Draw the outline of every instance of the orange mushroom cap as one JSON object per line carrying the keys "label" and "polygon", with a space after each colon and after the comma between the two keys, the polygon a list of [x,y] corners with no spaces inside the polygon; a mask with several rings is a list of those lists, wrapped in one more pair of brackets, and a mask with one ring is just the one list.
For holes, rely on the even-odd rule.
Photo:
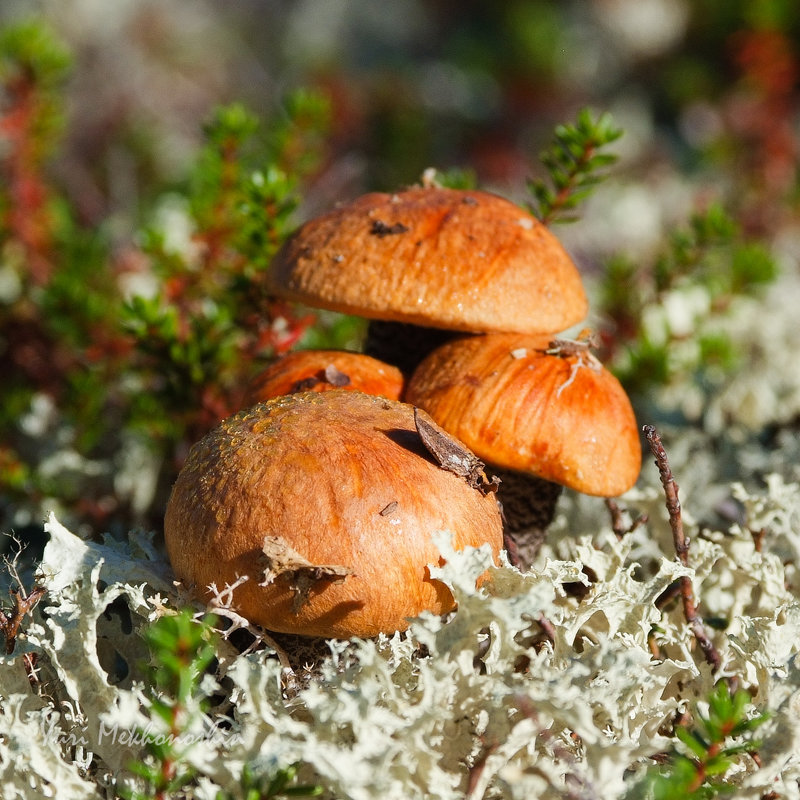
{"label": "orange mushroom cap", "polygon": [[[496,557],[502,545],[502,524],[497,501],[433,461],[417,433],[413,406],[357,392],[334,391],[288,395],[249,408],[227,419],[193,447],[174,486],[165,515],[166,548],[176,575],[207,596],[212,582],[221,590],[244,574],[250,578],[232,592],[234,607],[249,620],[272,630],[312,636],[341,637],[366,636],[406,629],[409,619],[426,610],[441,614],[455,607],[452,594],[443,583],[431,579],[426,565],[442,560],[431,535],[448,530],[456,549],[488,543]],[[276,542],[292,564],[299,559],[308,567],[282,571],[275,566]],[[304,598],[292,580],[302,573],[310,583]],[[265,567],[271,565],[273,580],[264,584]],[[265,562],[267,544],[274,558]],[[327,568],[334,569],[333,579],[325,578]]]}
{"label": "orange mushroom cap", "polygon": [[561,331],[582,320],[587,311],[587,300],[578,271],[557,239],[534,217],[510,201],[489,193],[438,188],[415,188],[393,194],[370,193],[304,224],[283,246],[273,261],[268,278],[272,292],[306,304],[367,317],[463,331],[511,331],[529,333]]}
{"label": "orange mushroom cap", "polygon": [[641,448],[638,429],[630,402],[619,381],[583,348],[558,347],[551,337],[510,334],[489,334],[481,336],[460,337],[436,349],[420,364],[408,384],[405,400],[426,410],[443,427],[490,464],[526,472],[591,495],[615,496],[628,490],[636,482],[641,466]]}
{"label": "orange mushroom cap", "polygon": [[403,375],[397,367],[360,353],[330,350],[298,350],[286,354],[274,362],[251,381],[245,396],[245,405],[252,405],[282,395],[305,391],[324,392],[332,389],[357,390],[395,400],[399,400],[404,384]]}

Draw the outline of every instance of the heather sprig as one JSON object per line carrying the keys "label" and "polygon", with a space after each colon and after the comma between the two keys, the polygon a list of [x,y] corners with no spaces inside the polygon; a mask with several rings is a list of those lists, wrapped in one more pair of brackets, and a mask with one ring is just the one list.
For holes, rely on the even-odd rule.
{"label": "heather sprig", "polygon": [[26,137],[27,154],[40,158],[48,154],[57,143],[64,123],[63,104],[60,93],[71,66],[71,55],[49,28],[34,20],[7,27],[0,32],[0,82],[5,88],[6,94],[3,101],[7,108],[16,108],[24,113],[16,115],[13,121],[7,118],[0,132],[5,137],[11,138],[15,135],[14,126],[17,122],[27,124]]}
{"label": "heather sprig", "polygon": [[96,477],[71,488],[64,480],[52,486],[27,451],[41,449],[19,425],[41,396],[53,404],[52,425],[63,425],[70,438],[59,440],[93,459],[117,458],[121,442],[142,434],[157,458],[164,460],[163,482],[171,482],[170,466],[183,447],[237,407],[239,396],[259,364],[297,343],[315,319],[267,296],[261,277],[273,254],[293,228],[304,185],[322,160],[328,131],[329,103],[326,95],[309,89],[292,92],[264,122],[238,103],[216,109],[204,129],[205,139],[185,180],[143,210],[145,222],[130,241],[113,249],[106,227],[82,228],[73,204],[48,175],[48,158],[60,143],[66,100],[63,89],[71,61],[67,50],[40,22],[10,26],[0,34],[0,263],[4,293],[0,307],[0,362],[4,370],[0,416],[0,478],[8,490],[28,503],[51,495],[71,505],[79,501],[101,523],[120,504],[108,482]]}
{"label": "heather sprig", "polygon": [[[216,110],[205,129],[205,144],[197,157],[185,200],[177,209],[191,236],[177,246],[155,222],[142,235],[143,248],[158,279],[158,291],[151,297],[134,296],[126,303],[122,321],[137,350],[131,365],[150,395],[139,401],[140,391],[132,398],[133,422],[175,443],[200,436],[219,419],[236,410],[240,394],[258,364],[293,345],[313,321],[312,315],[298,313],[266,295],[262,275],[278,247],[291,232],[304,178],[318,163],[328,104],[323,96],[303,90],[289,97],[275,120],[263,125],[239,103]],[[158,399],[154,417],[152,397]]]}
{"label": "heather sprig", "polygon": [[750,710],[752,705],[749,693],[742,688],[732,693],[726,681],[721,680],[708,697],[708,711],[704,714],[698,712],[695,726],[679,725],[674,733],[680,743],[670,755],[666,766],[652,769],[647,781],[650,796],[655,800],[702,800],[733,792],[735,787],[726,782],[726,773],[745,754],[755,752],[760,744],[752,735],[770,716],[766,713],[751,715]]}
{"label": "heather sprig", "polygon": [[576,221],[577,217],[573,212],[606,176],[605,170],[617,160],[617,155],[601,151],[622,136],[623,131],[616,127],[610,114],[603,113],[596,117],[587,109],[581,109],[574,124],[563,124],[556,127],[551,146],[540,155],[540,160],[547,172],[547,180],[528,180],[528,188],[534,199],[529,205],[530,210],[545,224]]}
{"label": "heather sprig", "polygon": [[[243,800],[269,800],[280,797],[315,797],[321,795],[324,787],[316,784],[295,784],[299,767],[297,764],[286,767],[275,767],[271,765],[263,768],[254,764],[246,764],[242,770],[241,785]],[[233,800],[233,796],[220,793],[217,800]]]}
{"label": "heather sprig", "polygon": [[182,763],[189,745],[181,745],[182,735],[188,732],[196,716],[202,712],[205,698],[200,679],[215,657],[215,650],[211,634],[214,618],[208,617],[197,623],[190,610],[184,610],[176,615],[162,616],[144,632],[144,638],[151,652],[152,663],[149,670],[148,709],[155,727],[140,732],[147,754],[146,758],[130,765],[130,770],[144,780],[147,788],[143,791],[130,791],[125,794],[132,800],[163,800],[189,783],[194,773]]}
{"label": "heather sprig", "polygon": [[[745,235],[740,225],[717,203],[692,214],[686,225],[673,231],[653,259],[644,261],[617,254],[606,265],[599,289],[600,312],[613,325],[613,334],[608,341],[608,359],[614,371],[630,391],[635,392],[666,384],[680,376],[695,373],[695,382],[702,384],[715,372],[729,373],[738,366],[741,357],[727,335],[710,324],[724,315],[737,298],[757,294],[778,276],[777,262],[764,244]],[[692,357],[683,345],[689,337],[695,344]]]}

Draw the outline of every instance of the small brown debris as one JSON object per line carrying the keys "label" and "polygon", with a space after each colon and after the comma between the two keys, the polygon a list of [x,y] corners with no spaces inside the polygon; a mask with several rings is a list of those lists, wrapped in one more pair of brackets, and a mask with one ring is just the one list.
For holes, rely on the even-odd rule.
{"label": "small brown debris", "polygon": [[258,585],[265,586],[270,584],[279,577],[286,575],[289,579],[289,587],[293,594],[292,612],[297,613],[308,600],[311,589],[319,588],[319,583],[340,583],[349,575],[355,574],[350,568],[339,565],[316,565],[309,561],[288,545],[282,537],[274,536],[265,536],[262,551],[266,566],[264,573],[264,580]]}
{"label": "small brown debris", "polygon": [[330,364],[325,367],[324,374],[325,380],[330,384],[336,387],[341,387],[349,385],[351,381],[350,377],[336,368],[335,364]]}
{"label": "small brown debris", "polygon": [[321,382],[319,378],[315,376],[309,376],[309,377],[296,381],[290,388],[289,394],[292,394],[311,390]]}
{"label": "small brown debris", "polygon": [[338,388],[348,386],[351,382],[350,376],[338,370],[334,364],[329,364],[319,373],[297,381],[291,385],[290,394],[312,390],[320,384],[326,383]]}
{"label": "small brown debris", "polygon": [[408,226],[398,222],[392,225],[389,225],[381,220],[374,220],[370,229],[370,233],[381,238],[385,236],[404,233],[409,230]]}
{"label": "small brown debris", "polygon": [[763,527],[758,530],[750,530],[754,545],[755,552],[762,552],[764,539],[767,532],[767,528]]}
{"label": "small brown debris", "polygon": [[497,491],[501,480],[496,476],[489,478],[485,472],[485,464],[463,445],[430,419],[425,419],[421,414],[419,408],[414,408],[414,419],[417,430],[424,445],[434,457],[441,467],[465,479],[469,485],[485,494]]}
{"label": "small brown debris", "polygon": [[397,509],[398,505],[398,501],[392,501],[383,508],[379,513],[382,516],[388,516],[392,514]]}
{"label": "small brown debris", "polygon": [[596,345],[596,337],[592,334],[585,332],[577,339],[556,338],[550,341],[548,349],[544,351],[547,355],[553,355],[563,358],[576,358],[576,367],[585,366],[595,371],[600,371],[603,367],[591,351]]}

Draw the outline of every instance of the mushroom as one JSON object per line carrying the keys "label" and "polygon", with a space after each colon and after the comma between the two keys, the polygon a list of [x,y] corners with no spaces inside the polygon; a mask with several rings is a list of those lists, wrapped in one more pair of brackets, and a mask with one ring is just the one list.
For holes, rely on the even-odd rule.
{"label": "mushroom", "polygon": [[305,391],[324,392],[332,389],[357,390],[370,394],[383,396],[393,400],[399,400],[405,382],[399,368],[360,353],[331,350],[298,350],[286,354],[274,362],[251,381],[245,396],[245,405],[252,405],[282,395]]}
{"label": "mushroom", "polygon": [[322,393],[307,392],[279,397],[242,411],[228,419],[193,446],[173,488],[165,516],[165,538],[168,555],[177,577],[207,597],[213,596],[212,583],[221,591],[248,575],[233,591],[233,606],[246,618],[273,631],[324,637],[371,636],[406,629],[409,619],[425,611],[444,614],[455,606],[450,589],[430,576],[427,565],[442,562],[432,536],[436,531],[448,531],[456,549],[487,544],[496,558],[502,545],[502,522],[495,496],[472,487],[464,478],[441,468],[430,456],[417,431],[413,406],[357,392],[334,390]]}
{"label": "mushroom", "polygon": [[514,543],[520,547],[522,560],[529,562],[540,546],[560,491],[555,484],[589,494],[610,497],[626,492],[635,482],[641,467],[641,448],[638,429],[630,401],[617,379],[590,353],[588,341],[513,334],[489,334],[481,336],[461,337],[439,347],[421,363],[407,385],[406,400],[426,410],[437,423],[461,441],[500,475],[499,497],[506,516],[506,542],[513,558]]}
{"label": "mushroom", "polygon": [[[441,331],[547,333],[562,331],[583,319],[587,311],[587,300],[578,271],[557,239],[534,217],[511,202],[491,193],[430,187],[409,189],[395,194],[370,193],[304,224],[283,246],[271,264],[268,280],[272,292],[309,305],[386,321],[371,325],[364,351],[410,372],[425,354],[452,335]],[[409,326],[438,329],[436,334],[427,330],[410,337]]]}

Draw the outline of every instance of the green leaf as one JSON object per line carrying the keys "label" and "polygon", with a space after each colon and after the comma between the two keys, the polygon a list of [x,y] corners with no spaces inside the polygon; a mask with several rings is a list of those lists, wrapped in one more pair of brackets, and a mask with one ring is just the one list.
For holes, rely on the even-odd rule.
{"label": "green leaf", "polygon": [[708,752],[708,743],[696,732],[683,727],[676,728],[676,737],[687,746],[687,747],[697,758],[701,760],[705,758]]}

